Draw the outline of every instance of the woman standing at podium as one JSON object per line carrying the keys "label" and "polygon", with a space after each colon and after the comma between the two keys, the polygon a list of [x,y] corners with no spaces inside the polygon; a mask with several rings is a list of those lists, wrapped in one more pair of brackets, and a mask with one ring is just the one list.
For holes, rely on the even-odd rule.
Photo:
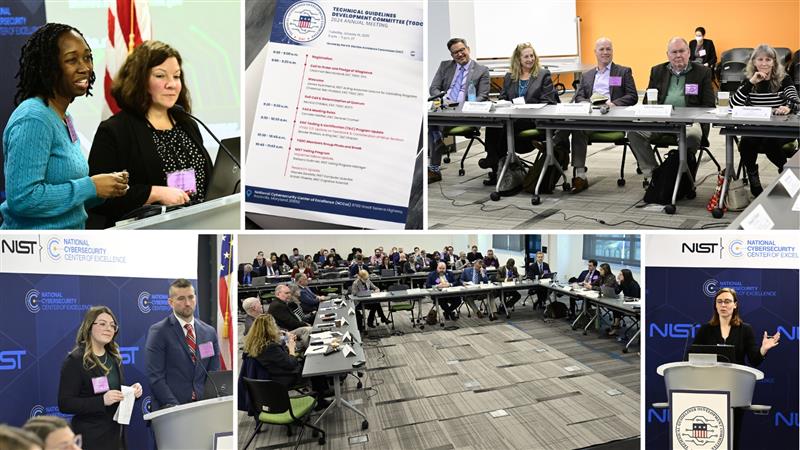
{"label": "woman standing at podium", "polygon": [[[122,360],[115,338],[119,331],[118,323],[112,311],[107,306],[96,306],[89,309],[85,315],[76,337],[76,346],[67,356],[62,366],[58,394],[58,405],[61,412],[74,415],[71,425],[73,431],[82,436],[84,448],[94,450],[115,450],[127,448],[126,438],[123,429],[113,418],[119,402],[123,400],[121,387],[124,383]],[[142,387],[138,382],[132,386],[136,399],[142,395]]]}
{"label": "woman standing at podium", "polygon": [[204,146],[198,125],[181,110],[191,112],[189,91],[184,85],[184,76],[181,57],[177,50],[160,41],[145,41],[130,54],[113,81],[111,93],[121,111],[100,124],[95,136],[89,157],[90,173],[108,172],[113,166],[129,172],[131,189],[122,197],[105,203],[91,211],[103,217],[101,223],[95,223],[95,218],[90,219],[90,224],[104,228],[112,226],[128,213],[144,205],[156,204],[167,205],[179,205],[204,199],[212,170],[211,160]]}
{"label": "woman standing at podium", "polygon": [[[768,351],[778,345],[781,333],[777,332],[771,337],[764,331],[760,347],[757,343],[752,327],[741,319],[738,310],[738,299],[736,291],[732,288],[722,288],[717,291],[714,302],[714,310],[711,320],[699,328],[692,345],[734,345],[735,359],[732,363],[745,365],[745,356],[749,366],[756,367],[762,363]],[[734,449],[739,448],[741,433],[741,423],[743,416],[743,411],[739,408],[734,408],[733,426],[734,438]]]}

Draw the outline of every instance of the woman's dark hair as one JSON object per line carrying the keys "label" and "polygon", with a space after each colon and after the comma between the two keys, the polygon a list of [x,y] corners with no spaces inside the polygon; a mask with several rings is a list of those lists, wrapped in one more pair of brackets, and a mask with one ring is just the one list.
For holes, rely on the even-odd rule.
{"label": "woman's dark hair", "polygon": [[[47,23],[34,32],[22,47],[19,62],[19,70],[15,77],[19,79],[14,100],[15,106],[27,99],[38,96],[46,100],[55,96],[55,87],[63,75],[59,63],[60,52],[58,42],[61,35],[70,31],[74,31],[86,41],[81,32],[72,26],[56,23]],[[89,74],[87,96],[91,95],[91,88],[96,78],[93,71]]]}
{"label": "woman's dark hair", "polygon": [[632,273],[629,269],[621,269],[620,272],[622,276],[622,280],[621,285],[623,286],[627,286],[631,284],[634,280]]}
{"label": "woman's dark hair", "polygon": [[610,276],[609,275],[613,277],[614,275],[612,271],[611,270],[610,265],[606,263],[602,263],[599,267],[603,270],[604,274],[602,275],[606,278]]}
{"label": "woman's dark hair", "polygon": [[175,57],[181,69],[180,75],[181,89],[175,104],[182,106],[186,112],[191,112],[191,104],[189,91],[184,79],[184,73],[182,69],[182,58],[177,50],[160,41],[151,40],[144,42],[129,55],[113,81],[111,88],[112,95],[121,109],[144,116],[152,104],[152,100],[149,90],[150,69],[159,65],[171,57]]}
{"label": "woman's dark hair", "polygon": [[699,32],[698,31],[704,36],[705,36],[706,32],[705,28],[701,26],[695,29],[695,32]]}

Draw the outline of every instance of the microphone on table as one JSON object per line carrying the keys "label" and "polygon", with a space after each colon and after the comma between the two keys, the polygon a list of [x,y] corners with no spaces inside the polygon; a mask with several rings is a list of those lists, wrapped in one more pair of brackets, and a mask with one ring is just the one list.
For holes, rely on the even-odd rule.
{"label": "microphone on table", "polygon": [[176,104],[169,110],[173,112],[178,112],[186,115],[202,125],[205,129],[220,146],[237,166],[241,170],[241,166],[239,161],[232,153],[217,137],[209,128],[205,123],[195,116],[186,111],[181,105]]}
{"label": "microphone on table", "polygon": [[444,91],[430,97],[429,97],[427,101],[434,101],[438,99],[443,99],[446,94],[446,91]]}

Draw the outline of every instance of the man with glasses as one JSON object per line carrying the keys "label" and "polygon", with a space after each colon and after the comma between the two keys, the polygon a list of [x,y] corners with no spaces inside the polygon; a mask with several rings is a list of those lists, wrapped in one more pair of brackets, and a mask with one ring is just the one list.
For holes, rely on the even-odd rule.
{"label": "man with glasses", "polygon": [[[469,100],[469,94],[470,86],[474,86],[476,96],[475,101],[485,101],[489,100],[490,80],[489,69],[470,58],[470,50],[465,39],[461,38],[452,38],[446,43],[453,60],[442,61],[429,87],[430,96],[444,95],[442,103],[462,103]],[[428,184],[442,180],[440,170],[443,148],[443,130],[439,127],[429,127],[429,137],[428,144],[431,149],[428,177]]]}
{"label": "man with glasses", "polygon": [[208,372],[220,370],[219,349],[216,329],[194,317],[197,302],[194,287],[187,279],[178,279],[171,284],[169,290],[169,304],[173,313],[149,328],[146,344],[146,368],[153,395],[153,410],[201,400]]}

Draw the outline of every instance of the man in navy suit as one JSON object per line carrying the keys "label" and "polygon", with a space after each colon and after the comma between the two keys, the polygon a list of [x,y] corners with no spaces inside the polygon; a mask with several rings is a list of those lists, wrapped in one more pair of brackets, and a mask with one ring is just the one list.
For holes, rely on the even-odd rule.
{"label": "man in navy suit", "polygon": [[[478,284],[490,282],[486,271],[483,266],[483,261],[478,259],[474,261],[473,266],[465,268],[462,272],[460,279],[462,285],[466,283]],[[464,297],[464,301],[471,309],[475,311],[479,319],[483,317],[482,311],[476,305],[475,300],[480,300],[486,297],[482,294],[476,295],[468,295]],[[494,299],[487,303],[487,311],[491,320],[495,320],[495,316],[493,310]]]}
{"label": "man in navy suit", "polygon": [[[548,278],[552,278],[552,274],[549,267],[548,263],[544,262],[544,256],[542,251],[538,251],[536,254],[536,260],[529,265],[529,273],[531,278],[536,278],[541,279]],[[531,289],[537,294],[537,300],[533,305],[534,310],[538,307],[543,309],[545,307],[548,293],[548,289],[546,287],[538,286]]]}
{"label": "man in navy suit", "polygon": [[146,344],[146,368],[153,396],[153,410],[183,404],[202,399],[207,373],[220,369],[219,350],[217,335],[214,328],[194,317],[196,302],[194,287],[187,279],[177,279],[170,286],[168,300],[173,313],[149,328]]}
{"label": "man in navy suit", "polygon": [[[580,273],[577,279],[569,280],[581,284],[588,283],[590,286],[598,283],[601,275],[597,269],[597,261],[591,258],[588,262],[588,268]],[[576,313],[576,298],[571,296],[570,299],[570,308],[569,306],[570,313],[569,317],[575,317]]]}
{"label": "man in navy suit", "polygon": [[[430,272],[426,281],[426,288],[430,288],[435,287],[444,288],[457,285],[456,284],[452,271],[447,270],[446,263],[440,262],[438,264],[435,272]],[[443,311],[444,318],[450,320],[455,320],[456,318],[453,312],[459,303],[459,299],[456,297],[443,298],[439,296],[438,303]]]}
{"label": "man in navy suit", "polygon": [[364,263],[362,254],[358,254],[355,258],[355,262],[349,267],[349,274],[350,278],[354,278],[360,270],[365,270],[368,272],[370,272],[368,265]]}

